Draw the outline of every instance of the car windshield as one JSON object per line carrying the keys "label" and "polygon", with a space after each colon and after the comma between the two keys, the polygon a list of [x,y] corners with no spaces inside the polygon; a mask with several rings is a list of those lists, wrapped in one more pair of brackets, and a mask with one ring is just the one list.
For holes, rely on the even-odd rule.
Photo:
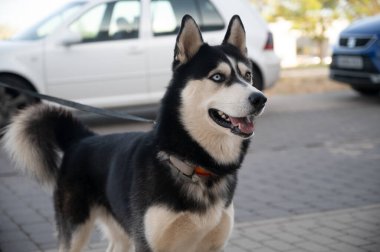
{"label": "car windshield", "polygon": [[63,7],[58,10],[33,26],[25,30],[11,38],[11,40],[18,40],[16,41],[25,40],[36,40],[41,39],[48,35],[52,32],[69,17],[77,12],[85,2],[73,2],[63,6]]}

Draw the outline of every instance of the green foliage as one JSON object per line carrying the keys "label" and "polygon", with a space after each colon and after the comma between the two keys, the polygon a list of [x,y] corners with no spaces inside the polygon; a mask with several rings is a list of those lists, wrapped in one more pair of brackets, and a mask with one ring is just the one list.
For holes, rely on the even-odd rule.
{"label": "green foliage", "polygon": [[318,40],[323,39],[326,28],[336,19],[340,17],[353,20],[367,16],[371,16],[380,14],[380,0],[252,0],[250,1],[258,7],[267,21],[272,22],[282,18],[293,22],[295,28],[305,33],[305,35]]}
{"label": "green foliage", "polygon": [[326,38],[326,31],[336,19],[341,18],[352,20],[365,16],[370,16],[380,14],[380,0],[251,0],[252,3],[257,6],[268,22],[274,22],[280,19],[284,19],[293,22],[293,28],[297,29],[303,33],[303,35],[315,40],[319,45],[319,54],[321,58],[323,55],[323,43]]}
{"label": "green foliage", "polygon": [[336,8],[339,4],[339,0],[284,0],[280,1],[270,0],[260,0],[261,4],[267,4],[270,6],[268,11],[264,14],[268,21],[275,21],[280,18],[292,21],[294,28],[299,30],[309,37],[318,41],[323,41],[325,38],[326,28],[340,15]]}
{"label": "green foliage", "polygon": [[380,0],[346,0],[342,2],[342,6],[347,18],[351,20],[352,20],[367,16],[371,16],[380,14]]}

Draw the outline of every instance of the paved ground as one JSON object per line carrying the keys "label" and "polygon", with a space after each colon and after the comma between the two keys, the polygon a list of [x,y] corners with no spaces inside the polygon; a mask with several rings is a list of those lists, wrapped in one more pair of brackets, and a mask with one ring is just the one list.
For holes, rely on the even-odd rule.
{"label": "paved ground", "polygon": [[323,67],[312,67],[281,70],[281,77],[278,83],[272,88],[266,91],[266,94],[270,96],[273,95],[285,94],[288,95],[296,94],[313,93],[322,93],[332,91],[349,90],[349,85],[340,84],[329,79],[329,70],[327,66]]}
{"label": "paved ground", "polygon": [[[359,251],[380,251],[380,126],[380,97],[363,98],[350,91],[342,91],[325,94],[311,95],[272,96],[267,111],[258,123],[255,137],[241,171],[239,184],[235,199],[237,225],[232,239],[226,251]],[[5,251],[55,251],[56,244],[53,232],[53,213],[48,193],[43,191],[33,182],[15,173],[4,156],[0,151],[0,248]],[[94,128],[100,132],[110,132],[146,128],[146,126],[136,125],[115,124],[111,126],[98,125]],[[104,251],[104,242],[100,243],[96,234],[90,246],[90,251]]]}

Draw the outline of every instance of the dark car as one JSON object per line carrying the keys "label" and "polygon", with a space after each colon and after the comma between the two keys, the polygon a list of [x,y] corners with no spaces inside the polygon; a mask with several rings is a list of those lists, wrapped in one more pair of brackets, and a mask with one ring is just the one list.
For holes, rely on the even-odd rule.
{"label": "dark car", "polygon": [[341,32],[338,44],[333,49],[332,62],[330,66],[330,78],[337,81],[350,85],[355,90],[364,95],[373,95],[380,92],[380,16],[365,18],[355,22]]}

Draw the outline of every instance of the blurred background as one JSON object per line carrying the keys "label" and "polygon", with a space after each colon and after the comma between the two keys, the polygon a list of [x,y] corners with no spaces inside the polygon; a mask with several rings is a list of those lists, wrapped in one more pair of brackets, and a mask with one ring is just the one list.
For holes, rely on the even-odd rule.
{"label": "blurred background", "polygon": [[[175,38],[183,14],[190,13],[196,18],[206,41],[216,45],[222,40],[229,20],[233,14],[239,14],[243,20],[247,34],[249,57],[253,64],[253,84],[269,97],[266,110],[255,126],[255,134],[239,175],[239,183],[234,200],[236,225],[226,252],[254,251],[259,252],[380,252],[380,15],[380,0],[173,0],[78,1],[74,4],[67,0],[0,0],[0,81],[13,85],[105,108],[110,108],[155,118],[159,102],[170,78]],[[37,184],[16,171],[4,152],[0,147],[0,252],[57,251],[57,241],[53,231],[54,213],[50,194],[40,189]],[[151,125],[106,118],[79,112],[78,116],[92,129],[100,134],[151,129]],[[0,128],[6,124],[12,113],[37,100],[0,87]],[[97,231],[92,238],[88,251],[105,251],[106,245]],[[33,25],[45,16],[51,16],[43,22]]]}
{"label": "blurred background", "polygon": [[7,39],[11,37],[15,34],[27,28],[38,21],[43,17],[47,15],[64,4],[71,1],[65,0],[57,0],[53,1],[45,0],[30,1],[18,0],[3,0],[0,4],[1,4],[0,13],[0,39]]}
{"label": "blurred background", "polygon": [[252,0],[251,3],[255,5],[269,23],[274,35],[274,39],[276,47],[276,53],[282,58],[282,67],[292,67],[306,65],[327,64],[331,63],[332,46],[338,42],[339,33],[353,21],[366,17],[376,15],[380,13],[380,3],[376,0],[353,1],[347,0],[288,0],[282,1],[268,0],[256,1]]}
{"label": "blurred background", "polygon": [[[365,17],[376,15],[380,13],[380,3],[376,0],[365,0],[361,1],[349,0],[286,0],[282,1],[270,0],[250,0],[250,2],[261,14],[269,24],[270,28],[273,33],[275,46],[275,51],[281,58],[281,65],[285,68],[308,65],[329,64],[331,60],[332,46],[337,42],[340,32],[345,28],[353,21]],[[70,2],[70,0],[56,0],[52,1],[46,0],[24,1],[26,0],[2,0],[0,4],[0,39],[7,39],[28,27],[64,4]]]}

